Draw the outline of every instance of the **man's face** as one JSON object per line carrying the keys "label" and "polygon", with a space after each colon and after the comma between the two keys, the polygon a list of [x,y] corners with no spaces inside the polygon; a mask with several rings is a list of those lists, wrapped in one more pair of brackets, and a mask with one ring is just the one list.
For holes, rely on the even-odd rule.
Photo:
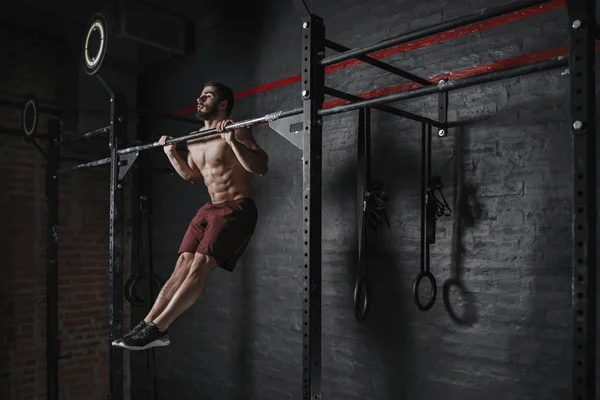
{"label": "man's face", "polygon": [[217,96],[215,88],[209,86],[204,88],[201,94],[197,100],[197,109],[196,116],[200,119],[204,119],[215,116],[217,115],[219,102]]}

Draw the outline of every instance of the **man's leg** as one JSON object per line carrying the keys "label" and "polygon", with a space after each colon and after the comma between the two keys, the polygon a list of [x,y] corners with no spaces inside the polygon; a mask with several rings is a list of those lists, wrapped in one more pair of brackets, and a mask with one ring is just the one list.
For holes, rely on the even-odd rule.
{"label": "man's leg", "polygon": [[151,322],[156,317],[162,313],[177,290],[183,282],[189,273],[194,257],[194,253],[188,252],[184,252],[180,254],[173,272],[171,276],[167,281],[161,290],[154,303],[152,308],[146,317],[139,323],[127,334],[123,337],[113,341],[113,345],[117,345],[125,339],[137,333],[143,329],[147,323]]}
{"label": "man's leg", "polygon": [[203,290],[210,272],[218,265],[213,257],[198,253],[196,253],[189,269],[189,272],[183,282],[179,287],[164,310],[156,317],[151,319],[159,329],[164,332],[172,323],[172,322],[197,301]]}
{"label": "man's leg", "polygon": [[156,299],[152,308],[148,314],[144,319],[146,323],[150,322],[160,315],[167,306],[173,297],[188,275],[194,259],[194,253],[184,252],[179,256],[174,270],[170,278],[164,285]]}
{"label": "man's leg", "polygon": [[190,267],[187,275],[166,306],[160,315],[150,322],[142,329],[137,334],[123,340],[119,345],[130,350],[141,350],[158,346],[165,346],[170,344],[170,340],[165,332],[173,321],[192,305],[193,305],[202,292],[209,274],[217,265],[213,257],[196,253]]}

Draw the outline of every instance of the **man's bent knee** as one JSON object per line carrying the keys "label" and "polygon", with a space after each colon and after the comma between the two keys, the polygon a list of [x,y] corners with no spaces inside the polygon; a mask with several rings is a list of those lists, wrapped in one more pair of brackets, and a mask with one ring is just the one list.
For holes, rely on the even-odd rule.
{"label": "man's bent knee", "polygon": [[216,260],[213,257],[199,253],[195,253],[194,256],[193,261],[190,268],[190,274],[205,274],[209,272],[217,266]]}
{"label": "man's bent knee", "polygon": [[180,255],[177,262],[176,267],[179,268],[185,267],[187,269],[190,267],[194,260],[194,253],[188,252],[184,252],[180,254]]}

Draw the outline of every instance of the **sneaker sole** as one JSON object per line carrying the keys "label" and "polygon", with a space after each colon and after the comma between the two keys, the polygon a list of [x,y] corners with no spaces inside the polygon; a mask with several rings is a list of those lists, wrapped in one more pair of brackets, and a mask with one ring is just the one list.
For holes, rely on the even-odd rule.
{"label": "sneaker sole", "polygon": [[120,345],[124,339],[126,339],[132,336],[144,328],[140,328],[140,329],[130,331],[128,334],[123,337],[119,339],[114,340],[111,344],[114,346],[120,347]]}
{"label": "sneaker sole", "polygon": [[129,346],[121,342],[117,344],[117,346],[130,350],[143,350],[155,347],[164,347],[170,345],[170,341],[164,341],[156,340],[152,342],[151,342],[144,346]]}

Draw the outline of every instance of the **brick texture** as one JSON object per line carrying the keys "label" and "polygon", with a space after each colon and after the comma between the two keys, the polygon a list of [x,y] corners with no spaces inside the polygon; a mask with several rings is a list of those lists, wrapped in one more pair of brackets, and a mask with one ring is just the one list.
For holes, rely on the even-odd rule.
{"label": "brick texture", "polygon": [[[46,247],[45,160],[36,148],[19,137],[3,136],[0,145],[0,239],[3,261],[0,266],[0,312],[4,319],[0,327],[0,399],[46,399]],[[106,399],[108,391],[108,203],[109,180],[106,169],[80,171],[60,178],[59,207],[59,329],[60,351],[59,375],[60,399]],[[32,91],[45,103],[55,106],[61,102],[59,72],[65,63],[78,61],[61,59],[60,44],[51,39],[16,29],[2,29],[0,36],[0,91],[7,98],[22,99]],[[20,110],[0,107],[1,127],[20,130]],[[43,115],[39,127],[39,133],[45,133],[49,116]],[[40,144],[44,149],[48,144],[41,139]]]}

